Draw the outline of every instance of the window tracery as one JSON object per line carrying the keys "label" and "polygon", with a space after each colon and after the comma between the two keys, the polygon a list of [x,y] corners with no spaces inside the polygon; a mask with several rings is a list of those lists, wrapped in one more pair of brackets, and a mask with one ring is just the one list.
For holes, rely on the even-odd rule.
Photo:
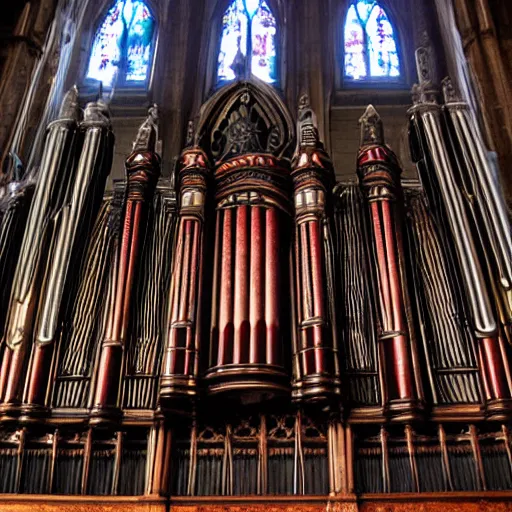
{"label": "window tracery", "polygon": [[277,24],[271,9],[265,0],[233,0],[228,7],[223,15],[220,48],[218,56],[217,77],[217,82],[221,84],[231,80],[247,78],[252,75],[270,84],[275,84],[277,80],[277,55],[276,46]]}
{"label": "window tracery", "polygon": [[146,84],[149,74],[151,65],[155,27],[155,20],[145,2],[140,0],[117,0],[103,19],[96,32],[90,54],[86,78],[100,81],[107,88],[122,85],[142,86]]}
{"label": "window tracery", "polygon": [[354,81],[376,80],[388,80],[393,81],[399,79],[401,75],[401,66],[395,30],[385,10],[377,0],[352,0],[346,15],[344,30],[344,75],[346,79]]}

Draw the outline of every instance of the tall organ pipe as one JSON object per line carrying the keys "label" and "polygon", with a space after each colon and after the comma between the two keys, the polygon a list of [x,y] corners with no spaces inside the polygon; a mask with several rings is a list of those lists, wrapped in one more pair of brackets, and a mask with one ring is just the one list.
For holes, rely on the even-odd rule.
{"label": "tall organ pipe", "polygon": [[0,202],[0,337],[4,333],[13,279],[29,212],[31,202],[34,191],[34,182],[29,180],[13,181],[6,186],[6,194]]}
{"label": "tall organ pipe", "polygon": [[15,412],[21,400],[26,367],[26,360],[30,347],[43,276],[45,272],[48,253],[55,226],[54,219],[62,205],[68,185],[73,179],[73,163],[78,141],[78,128],[79,112],[77,100],[78,92],[74,87],[66,94],[58,119],[49,124],[38,178],[28,218],[12,288],[7,322],[3,340],[3,351],[0,372],[0,412],[8,415]]}
{"label": "tall organ pipe", "polygon": [[28,369],[28,378],[25,390],[22,410],[24,414],[37,414],[44,411],[48,405],[50,390],[50,376],[55,365],[55,347],[61,334],[61,326],[70,290],[76,288],[77,272],[73,269],[78,269],[96,216],[100,208],[107,177],[111,169],[114,141],[108,109],[105,103],[100,101],[88,104],[85,110],[84,119],[80,126],[84,139],[74,179],[67,190],[63,205],[55,219],[55,235],[52,244],[52,256],[43,281],[35,332],[35,337]]}
{"label": "tall organ pipe", "polygon": [[296,400],[316,402],[339,401],[341,387],[334,296],[334,274],[332,230],[331,222],[334,175],[332,164],[319,139],[315,116],[309,105],[309,99],[305,95],[301,100],[299,112],[298,131],[299,142],[292,164],[292,176],[294,187],[295,217],[295,256],[294,260],[295,292],[291,294],[296,299],[295,324],[291,327],[296,330],[293,349],[293,366],[294,372],[292,397]]}
{"label": "tall organ pipe", "polygon": [[176,195],[169,179],[159,179],[153,203],[152,220],[149,225],[150,231],[146,240],[142,262],[143,273],[138,277],[137,310],[134,314],[134,322],[126,357],[123,388],[123,409],[149,409],[154,408],[158,392],[164,331],[164,312],[168,294],[169,283],[173,260],[172,256],[176,219]]}
{"label": "tall organ pipe", "polygon": [[371,240],[378,297],[379,339],[382,347],[386,388],[386,409],[393,419],[409,420],[415,417],[422,408],[421,392],[418,388],[414,365],[414,353],[415,347],[412,342],[407,309],[408,301],[405,274],[403,239],[404,237],[401,212],[403,208],[403,196],[400,183],[400,169],[396,156],[384,143],[382,120],[371,104],[360,120],[361,132],[361,145],[358,156],[358,172],[360,183],[367,202],[371,231]]}
{"label": "tall organ pipe", "polygon": [[188,148],[181,155],[179,169],[180,191],[180,203],[175,248],[175,253],[169,293],[169,300],[165,331],[165,344],[162,367],[160,394],[164,407],[173,401],[185,398],[194,399],[197,394],[197,382],[199,371],[199,359],[201,324],[201,297],[204,242],[204,217],[208,177],[210,173],[208,159],[203,150],[193,144],[190,124]]}
{"label": "tall organ pipe", "polygon": [[445,219],[447,224],[462,279],[472,325],[479,343],[479,357],[487,403],[488,414],[497,419],[507,415],[511,398],[510,371],[503,342],[496,319],[495,310],[482,263],[479,256],[480,248],[474,235],[474,226],[467,211],[463,192],[457,179],[454,163],[456,159],[449,149],[441,108],[436,99],[437,91],[433,86],[430,77],[428,49],[420,48],[417,52],[419,75],[422,79],[421,83],[413,89],[413,106],[410,110],[410,141],[412,155],[431,204],[436,205],[441,222]]}
{"label": "tall organ pipe", "polygon": [[122,228],[121,242],[119,250],[117,272],[115,280],[115,294],[111,302],[100,354],[91,418],[91,423],[99,423],[115,418],[120,414],[119,399],[125,345],[129,337],[130,315],[134,298],[134,285],[136,273],[138,269],[149,205],[151,204],[158,177],[160,173],[160,158],[155,151],[158,135],[157,123],[158,119],[157,108],[154,106],[149,109],[148,117],[140,128],[131,153],[125,164],[127,177],[126,200],[121,224]]}
{"label": "tall organ pipe", "polygon": [[456,159],[459,182],[464,191],[463,197],[480,239],[481,246],[484,247],[490,269],[490,279],[495,282],[494,286],[499,303],[502,322],[506,327],[512,344],[512,241],[509,217],[503,197],[499,189],[499,178],[493,170],[477,124],[468,104],[463,102],[454,88],[449,77],[443,79],[444,111],[450,137],[449,141]]}

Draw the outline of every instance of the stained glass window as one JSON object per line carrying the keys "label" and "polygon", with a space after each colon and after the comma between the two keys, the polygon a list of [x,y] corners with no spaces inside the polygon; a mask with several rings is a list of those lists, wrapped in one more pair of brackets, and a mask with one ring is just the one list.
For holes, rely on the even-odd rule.
{"label": "stained glass window", "polygon": [[146,4],[139,0],[117,0],[108,12],[96,33],[90,56],[87,77],[101,81],[105,88],[128,83],[143,84],[148,77],[152,54],[153,38],[155,26],[154,20]]}
{"label": "stained glass window", "polygon": [[217,77],[219,82],[229,81],[238,78],[244,78],[253,75],[268,83],[274,84],[277,80],[276,57],[276,21],[268,4],[263,0],[233,0],[223,15],[221,43],[218,59]]}
{"label": "stained glass window", "polygon": [[393,27],[386,12],[376,0],[353,0],[348,10],[344,28],[344,40],[345,50],[344,73],[346,78],[356,81],[368,79],[395,79],[400,77],[400,62],[396,40]]}

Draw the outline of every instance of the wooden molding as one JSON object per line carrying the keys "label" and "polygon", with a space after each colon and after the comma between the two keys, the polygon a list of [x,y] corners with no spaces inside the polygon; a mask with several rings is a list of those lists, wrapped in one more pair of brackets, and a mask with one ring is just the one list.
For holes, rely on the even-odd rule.
{"label": "wooden molding", "polygon": [[55,496],[33,495],[10,495],[0,495],[0,510],[3,512],[166,512],[167,508],[167,499],[158,497],[124,497],[76,496]]}
{"label": "wooden molding", "polygon": [[512,492],[453,492],[451,493],[408,493],[364,495],[358,497],[352,494],[333,497],[325,496],[299,496],[207,497],[184,497],[168,499],[161,497],[119,497],[77,496],[13,495],[0,495],[0,512],[165,512],[169,511],[186,512],[378,512],[512,512]]}

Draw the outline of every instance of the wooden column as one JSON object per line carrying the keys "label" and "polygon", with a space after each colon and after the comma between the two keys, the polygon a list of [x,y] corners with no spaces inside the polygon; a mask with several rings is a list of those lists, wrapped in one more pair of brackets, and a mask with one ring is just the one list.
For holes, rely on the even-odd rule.
{"label": "wooden column", "polygon": [[368,205],[369,223],[371,227],[371,242],[374,261],[374,272],[376,288],[379,320],[379,338],[383,359],[386,389],[386,409],[393,419],[409,420],[415,418],[422,407],[421,398],[415,370],[410,321],[407,314],[408,306],[408,295],[403,244],[402,207],[403,201],[399,178],[401,171],[395,155],[384,143],[382,120],[371,104],[360,120],[361,130],[361,146],[358,157],[358,175]]}
{"label": "wooden column", "polygon": [[204,254],[204,220],[209,164],[206,154],[190,140],[190,145],[181,155],[179,171],[180,189],[180,205],[175,247],[175,253],[169,295],[169,302],[166,320],[165,344],[160,389],[160,397],[164,408],[178,400],[185,410],[191,410],[198,391],[197,382],[199,375],[199,359],[201,327],[202,270]]}
{"label": "wooden column", "polygon": [[334,294],[334,269],[333,260],[334,248],[331,229],[332,193],[334,174],[332,164],[319,139],[315,115],[309,106],[308,96],[301,98],[298,126],[299,145],[292,163],[292,177],[294,185],[295,219],[294,262],[295,282],[292,292],[295,299],[293,358],[294,379],[293,384],[293,396],[298,401],[329,402],[338,405],[341,388]]}

